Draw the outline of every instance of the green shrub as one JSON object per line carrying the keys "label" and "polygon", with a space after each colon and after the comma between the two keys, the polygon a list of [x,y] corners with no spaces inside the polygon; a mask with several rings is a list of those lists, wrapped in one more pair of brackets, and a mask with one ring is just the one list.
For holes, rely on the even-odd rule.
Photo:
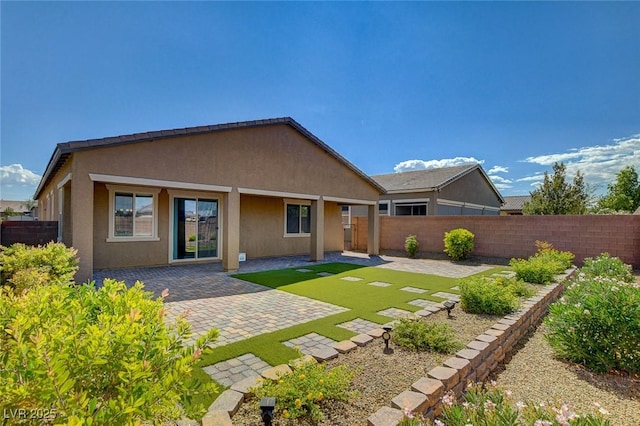
{"label": "green shrub", "polygon": [[[610,421],[603,416],[607,414],[606,410],[596,404],[596,413],[580,414],[573,412],[569,404],[563,404],[557,408],[556,403],[547,403],[535,404],[531,402],[515,402],[510,396],[509,392],[493,385],[472,384],[465,392],[460,402],[456,401],[455,395],[450,391],[442,397],[442,415],[432,423],[438,426],[466,426],[470,425],[503,426],[562,426],[611,426]],[[405,416],[398,426],[426,426],[430,423],[420,415],[416,415],[405,409]]]}
{"label": "green shrub", "polygon": [[580,270],[586,277],[604,276],[626,282],[633,282],[635,279],[633,275],[631,266],[626,264],[616,257],[611,257],[609,253],[604,253],[595,258],[588,258],[584,259],[584,263]]}
{"label": "green shrub", "polygon": [[[34,247],[19,243],[0,248],[0,263],[2,270],[0,277],[0,284],[12,286],[18,294],[30,288],[30,280],[32,279],[34,285],[57,281],[68,282],[72,280],[78,268],[76,255],[77,251],[72,248],[68,248],[62,243],[51,242],[43,246]],[[26,278],[27,274],[32,278]]]}
{"label": "green shrub", "polygon": [[[184,406],[190,406],[191,397],[199,392],[212,391],[212,385],[205,386],[189,378],[202,351],[218,336],[215,328],[198,339],[194,346],[184,346],[190,335],[190,325],[183,316],[178,317],[174,325],[166,325],[162,296],[154,301],[139,282],[129,290],[122,281],[106,280],[99,290],[92,284],[76,286],[71,283],[56,283],[35,288],[21,296],[7,291],[0,291],[0,366],[0,406],[28,410],[48,409],[55,410],[57,422],[73,424],[130,424],[146,421],[160,422],[181,417]],[[194,407],[190,414],[204,411],[204,407]]]}
{"label": "green shrub", "polygon": [[461,308],[466,312],[476,314],[505,315],[518,309],[520,305],[520,297],[528,297],[534,293],[520,280],[501,277],[496,278],[490,277],[476,277],[467,278],[459,281],[461,300]]}
{"label": "green shrub", "polygon": [[357,395],[348,391],[355,373],[343,365],[339,366],[327,371],[325,364],[319,364],[315,362],[309,362],[304,364],[291,373],[283,375],[277,381],[265,380],[258,387],[254,388],[255,395],[259,399],[266,396],[276,398],[276,410],[282,418],[291,419],[299,418],[311,420],[313,424],[323,418],[322,407],[333,401],[339,400],[346,401]]}
{"label": "green shrub", "polygon": [[575,258],[574,254],[568,251],[560,251],[554,248],[551,243],[544,241],[536,241],[535,243],[537,250],[536,254],[534,256],[553,262],[557,264],[557,273],[561,273],[572,266],[572,262]]}
{"label": "green shrub", "polygon": [[418,351],[431,351],[448,354],[452,353],[464,347],[462,343],[456,339],[454,332],[450,325],[440,322],[428,321],[424,319],[400,318],[392,333],[393,342],[399,346]]}
{"label": "green shrub", "polygon": [[509,264],[516,273],[516,277],[526,282],[540,284],[546,284],[553,281],[560,264],[544,259],[544,258],[532,256],[528,260],[522,259],[511,259]]}
{"label": "green shrub", "polygon": [[596,372],[607,372],[611,370],[621,370],[629,372],[640,372],[640,306],[640,285],[606,277],[591,277],[581,272],[569,284],[562,298],[549,307],[549,316],[544,320],[549,329],[546,337],[558,356],[564,359],[581,364]]}
{"label": "green shrub", "polygon": [[445,247],[444,252],[448,254],[453,260],[465,260],[474,248],[474,241],[475,235],[466,229],[458,228],[445,233],[444,240],[444,245]]}
{"label": "green shrub", "polygon": [[406,237],[405,242],[405,249],[409,257],[414,258],[418,250],[419,244],[415,235],[410,235]]}

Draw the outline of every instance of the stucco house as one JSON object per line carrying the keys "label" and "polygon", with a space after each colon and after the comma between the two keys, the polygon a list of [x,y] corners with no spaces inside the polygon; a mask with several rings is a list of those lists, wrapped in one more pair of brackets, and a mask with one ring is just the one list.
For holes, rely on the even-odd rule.
{"label": "stucco house", "polygon": [[[391,216],[459,215],[499,215],[501,206],[504,202],[503,198],[479,163],[459,166],[412,171],[371,176],[372,179],[385,189],[385,193],[381,197],[379,201],[379,214]],[[350,208],[351,215],[360,216],[366,215],[367,211],[357,206]]]}
{"label": "stucco house", "polygon": [[379,228],[377,204],[383,188],[330,147],[290,117],[281,118],[167,130],[61,143],[56,146],[35,194],[41,220],[58,220],[62,242],[78,249],[80,268],[76,277],[78,281],[89,280],[94,269],[164,265],[197,262],[221,261],[225,270],[238,270],[241,258],[309,254],[312,260],[322,260],[326,251],[339,251],[343,249],[341,205],[362,205],[370,217],[368,253],[378,254]]}

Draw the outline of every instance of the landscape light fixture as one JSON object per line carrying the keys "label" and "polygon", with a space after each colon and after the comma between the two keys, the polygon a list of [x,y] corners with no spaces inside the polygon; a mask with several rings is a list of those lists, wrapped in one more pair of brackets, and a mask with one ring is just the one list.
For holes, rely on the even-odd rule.
{"label": "landscape light fixture", "polygon": [[443,305],[447,311],[448,317],[449,319],[451,316],[451,312],[452,310],[455,306],[457,302],[458,301],[448,300],[444,302],[443,301]]}
{"label": "landscape light fixture", "polygon": [[261,418],[265,426],[271,426],[274,415],[274,411],[276,402],[276,397],[264,397],[260,399]]}
{"label": "landscape light fixture", "polygon": [[383,327],[384,331],[382,335],[385,345],[385,347],[383,351],[384,354],[390,354],[394,352],[392,348],[389,347],[389,342],[391,338],[391,334],[390,333],[392,329],[391,327],[387,326]]}

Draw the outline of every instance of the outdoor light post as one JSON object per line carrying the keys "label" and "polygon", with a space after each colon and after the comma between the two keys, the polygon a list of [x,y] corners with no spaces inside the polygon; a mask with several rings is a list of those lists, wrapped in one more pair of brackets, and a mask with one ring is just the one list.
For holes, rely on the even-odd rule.
{"label": "outdoor light post", "polygon": [[443,304],[447,311],[448,317],[449,319],[451,316],[451,312],[452,310],[455,306],[457,302],[456,301],[448,300],[444,302],[443,303]]}
{"label": "outdoor light post", "polygon": [[271,426],[274,415],[274,410],[276,402],[275,397],[264,397],[260,399],[261,418],[265,426]]}
{"label": "outdoor light post", "polygon": [[384,354],[389,354],[393,353],[393,349],[389,347],[389,342],[391,338],[391,334],[390,333],[392,329],[393,328],[386,326],[388,327],[383,327],[384,331],[382,335],[385,345],[385,347],[383,351]]}

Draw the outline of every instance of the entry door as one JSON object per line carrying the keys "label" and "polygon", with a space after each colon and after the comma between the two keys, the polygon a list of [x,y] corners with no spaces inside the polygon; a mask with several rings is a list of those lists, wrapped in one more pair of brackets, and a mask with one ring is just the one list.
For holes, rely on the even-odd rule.
{"label": "entry door", "polygon": [[173,248],[173,260],[213,258],[218,257],[218,200],[194,198],[176,198],[174,199]]}

